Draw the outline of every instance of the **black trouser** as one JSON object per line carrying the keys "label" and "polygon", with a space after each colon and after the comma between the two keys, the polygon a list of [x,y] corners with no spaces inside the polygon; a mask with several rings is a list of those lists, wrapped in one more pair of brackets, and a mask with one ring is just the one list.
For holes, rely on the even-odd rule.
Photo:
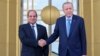
{"label": "black trouser", "polygon": [[67,52],[66,56],[70,56],[70,53],[68,49],[67,48]]}

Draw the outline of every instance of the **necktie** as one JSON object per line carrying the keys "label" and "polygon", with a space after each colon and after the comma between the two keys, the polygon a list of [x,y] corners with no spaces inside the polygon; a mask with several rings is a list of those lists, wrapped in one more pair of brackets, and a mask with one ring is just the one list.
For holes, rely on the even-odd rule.
{"label": "necktie", "polygon": [[67,31],[67,35],[69,38],[70,29],[71,21],[68,17],[66,24]]}
{"label": "necktie", "polygon": [[32,29],[34,37],[36,38],[36,36],[34,28],[36,26],[32,26]]}

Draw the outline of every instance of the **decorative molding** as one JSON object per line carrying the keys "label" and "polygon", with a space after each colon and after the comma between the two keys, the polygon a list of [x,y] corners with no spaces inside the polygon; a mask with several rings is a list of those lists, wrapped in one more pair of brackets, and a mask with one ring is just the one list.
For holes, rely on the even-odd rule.
{"label": "decorative molding", "polygon": [[20,56],[20,41],[18,35],[18,30],[20,22],[21,15],[20,10],[21,12],[21,6],[20,8],[21,4],[21,1],[20,0],[16,0],[17,4],[16,2],[17,6],[16,4],[16,56]]}
{"label": "decorative molding", "polygon": [[79,0],[79,15],[83,17],[84,15],[83,7],[84,8],[83,0]]}
{"label": "decorative molding", "polygon": [[6,38],[7,36],[6,41],[6,56],[9,56],[9,0],[7,0],[7,33]]}
{"label": "decorative molding", "polygon": [[91,41],[92,39],[91,44],[92,42],[91,46],[92,45],[91,51],[92,49],[92,56],[94,56],[94,20],[93,19],[94,17],[93,13],[94,15],[93,10],[93,0],[91,0]]}

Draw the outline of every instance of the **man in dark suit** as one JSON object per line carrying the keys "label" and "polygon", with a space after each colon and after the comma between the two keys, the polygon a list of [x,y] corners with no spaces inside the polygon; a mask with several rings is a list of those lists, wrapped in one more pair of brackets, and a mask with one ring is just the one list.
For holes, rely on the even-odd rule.
{"label": "man in dark suit", "polygon": [[22,45],[21,56],[48,56],[48,46],[47,45],[43,47],[40,47],[38,44],[38,40],[43,39],[45,39],[46,41],[47,37],[47,32],[45,27],[41,25],[37,24],[36,25],[37,18],[37,14],[35,10],[29,10],[27,14],[28,19],[28,23],[27,24],[23,24],[19,26],[19,37],[21,41]]}
{"label": "man in dark suit", "polygon": [[57,19],[56,24],[54,31],[54,32],[46,41],[42,39],[38,42],[41,47],[45,46],[47,43],[47,45],[52,43],[53,42],[59,37],[59,54],[57,55],[62,56],[86,56],[87,55],[86,50],[86,38],[85,27],[83,18],[79,16],[73,14],[73,6],[71,2],[67,2],[63,4],[63,10],[65,14],[65,16],[63,16]]}

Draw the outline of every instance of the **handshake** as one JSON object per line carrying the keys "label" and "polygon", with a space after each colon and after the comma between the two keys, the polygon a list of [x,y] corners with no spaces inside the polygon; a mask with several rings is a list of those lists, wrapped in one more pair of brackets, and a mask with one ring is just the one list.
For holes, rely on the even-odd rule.
{"label": "handshake", "polygon": [[44,47],[47,43],[46,44],[46,40],[42,39],[41,38],[38,42],[38,44],[40,47]]}

